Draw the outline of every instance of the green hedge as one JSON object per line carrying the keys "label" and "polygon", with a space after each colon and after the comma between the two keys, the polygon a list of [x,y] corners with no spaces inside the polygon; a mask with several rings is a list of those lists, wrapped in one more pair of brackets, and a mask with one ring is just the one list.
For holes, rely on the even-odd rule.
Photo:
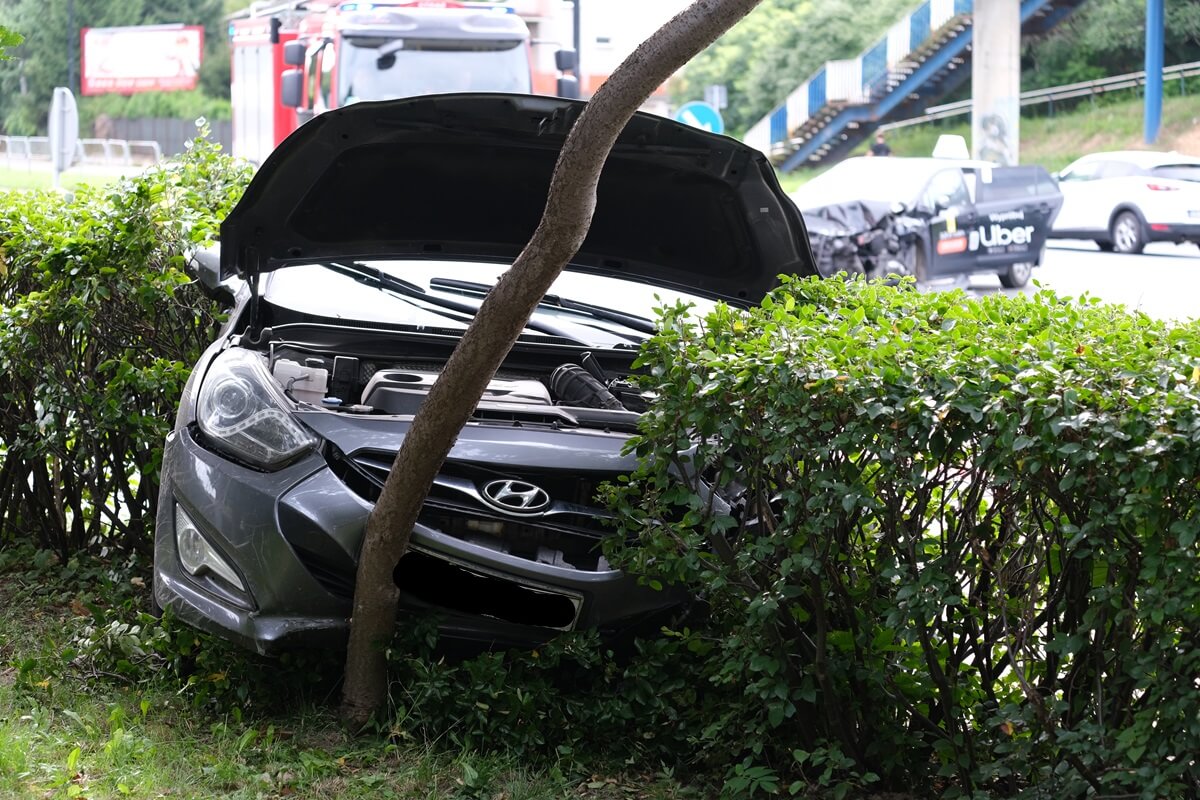
{"label": "green hedge", "polygon": [[0,409],[0,543],[30,540],[65,557],[81,550],[147,551],[155,513],[161,447],[191,365],[214,333],[215,307],[196,290],[183,270],[186,251],[215,237],[218,222],[237,200],[248,181],[248,170],[220,153],[204,129],[185,155],[134,178],[65,196],[49,192],[0,192]]}
{"label": "green hedge", "polygon": [[960,292],[924,294],[871,283],[810,280],[790,282],[750,313],[721,308],[697,323],[675,308],[640,356],[657,399],[634,445],[643,465],[612,497],[624,526],[611,557],[652,583],[684,583],[702,600],[707,613],[674,634],[690,656],[697,692],[685,720],[694,750],[706,763],[724,765],[732,794],[829,786],[841,793],[868,786],[918,791],[921,796],[1179,797],[1200,795],[1200,325],[1172,326],[1091,301],[1069,302],[1049,293],[970,300]]}

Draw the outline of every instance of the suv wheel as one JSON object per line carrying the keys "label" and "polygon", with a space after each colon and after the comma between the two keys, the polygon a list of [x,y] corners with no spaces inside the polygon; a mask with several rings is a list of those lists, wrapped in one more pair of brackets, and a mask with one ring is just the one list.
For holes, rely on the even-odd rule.
{"label": "suv wheel", "polygon": [[1145,245],[1145,239],[1141,222],[1137,215],[1131,211],[1121,211],[1112,222],[1111,235],[1114,250],[1119,253],[1134,254],[1140,253]]}
{"label": "suv wheel", "polygon": [[1012,264],[1003,272],[998,273],[1001,284],[1006,288],[1020,288],[1026,285],[1030,279],[1033,268],[1033,263],[1029,262],[1021,262]]}

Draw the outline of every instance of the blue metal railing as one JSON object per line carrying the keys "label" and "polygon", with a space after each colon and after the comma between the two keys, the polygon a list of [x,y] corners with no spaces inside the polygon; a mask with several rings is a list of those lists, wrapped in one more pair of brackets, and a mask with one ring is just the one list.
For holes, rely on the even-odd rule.
{"label": "blue metal railing", "polygon": [[772,141],[782,141],[787,135],[787,120],[786,107],[780,107],[775,110],[770,117],[770,135]]}
{"label": "blue metal railing", "polygon": [[886,78],[888,70],[887,47],[888,41],[885,37],[861,56],[862,64],[863,88],[867,97],[871,97],[874,88],[878,83],[881,77]]}
{"label": "blue metal railing", "polygon": [[808,113],[810,117],[816,114],[826,103],[827,92],[826,91],[826,68],[824,67],[812,77],[808,83]]}
{"label": "blue metal railing", "polygon": [[886,35],[857,57],[849,61],[827,62],[808,80],[791,93],[787,99],[756,123],[745,136],[745,142],[769,153],[790,138],[793,132],[830,103],[855,104],[872,103],[892,89],[889,81],[893,69],[922,47],[934,33],[956,17],[972,12],[973,0],[927,0],[923,4],[895,24]]}
{"label": "blue metal railing", "polygon": [[916,52],[932,33],[930,29],[931,9],[928,0],[910,15],[910,33],[909,46],[910,52]]}

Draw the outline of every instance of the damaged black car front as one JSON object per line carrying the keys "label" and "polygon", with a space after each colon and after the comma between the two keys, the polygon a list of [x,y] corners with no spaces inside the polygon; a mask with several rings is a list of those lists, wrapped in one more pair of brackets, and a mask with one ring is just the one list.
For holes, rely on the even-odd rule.
{"label": "damaged black car front", "polygon": [[1062,202],[1062,194],[1045,169],[1037,165],[1000,167],[989,162],[938,158],[859,157],[846,159],[800,187],[793,195],[807,222],[818,269],[826,277],[839,273],[864,274],[873,278],[908,274],[920,281],[956,279],[979,273],[994,273],[1006,289],[1024,287],[1042,260],[1047,237]]}
{"label": "damaged black car front", "polygon": [[[198,259],[202,282],[231,299],[229,322],[195,366],[164,454],[155,554],[155,599],[185,621],[266,653],[293,645],[344,641],[364,524],[415,413],[489,288],[515,257],[538,223],[557,152],[583,104],[555,99],[496,95],[459,95],[362,104],[329,112],[302,127],[269,158],[221,229],[221,251]],[[612,530],[595,488],[635,466],[623,448],[647,402],[629,379],[640,343],[654,331],[654,307],[666,301],[756,303],[782,274],[813,274],[803,222],[763,156],[735,141],[638,114],[619,138],[602,176],[595,220],[580,252],[534,314],[460,435],[435,482],[395,577],[407,610],[438,615],[444,636],[492,644],[525,644],[582,626],[618,632],[670,609],[681,597],[641,586],[605,562],[598,542]]]}

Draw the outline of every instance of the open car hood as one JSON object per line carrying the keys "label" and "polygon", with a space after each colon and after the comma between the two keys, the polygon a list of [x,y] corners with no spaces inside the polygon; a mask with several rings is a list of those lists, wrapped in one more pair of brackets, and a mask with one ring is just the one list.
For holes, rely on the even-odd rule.
{"label": "open car hood", "polygon": [[[357,104],[319,114],[283,142],[263,163],[244,195],[221,225],[221,277],[249,277],[290,264],[329,260],[429,257],[512,261],[527,242],[541,217],[553,168],[566,134],[586,105],[582,102],[521,95],[459,94]],[[623,130],[600,177],[595,219],[572,267],[744,303],[758,301],[775,283],[779,273],[815,274],[803,220],[778,183],[771,165],[761,153],[732,139],[704,132],[657,116],[638,113]]]}

